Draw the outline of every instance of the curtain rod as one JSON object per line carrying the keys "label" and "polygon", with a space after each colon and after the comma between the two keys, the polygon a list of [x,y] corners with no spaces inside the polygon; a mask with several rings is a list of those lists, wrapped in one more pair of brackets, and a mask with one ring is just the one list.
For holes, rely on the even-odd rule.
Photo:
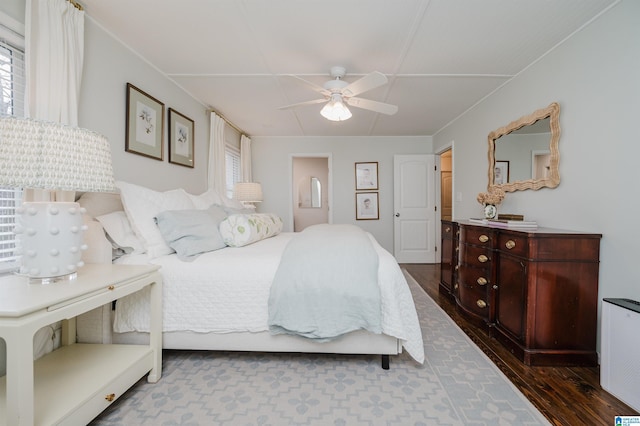
{"label": "curtain rod", "polygon": [[76,0],[66,0],[70,3],[76,8],[81,11],[83,11],[83,6],[75,1]]}
{"label": "curtain rod", "polygon": [[211,112],[215,113],[222,118],[225,122],[227,124],[238,132],[243,135],[248,136],[245,132],[236,126],[227,119],[221,114],[217,111],[213,109],[208,109],[207,112],[211,113]]}

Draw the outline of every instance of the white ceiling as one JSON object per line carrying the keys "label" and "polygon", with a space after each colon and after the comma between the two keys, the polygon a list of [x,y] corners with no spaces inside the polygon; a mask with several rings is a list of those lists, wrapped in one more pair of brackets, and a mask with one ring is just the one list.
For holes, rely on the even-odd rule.
{"label": "white ceiling", "polygon": [[[87,15],[156,67],[206,106],[211,107],[250,136],[377,136],[432,135],[551,49],[617,0],[146,0],[82,0]],[[282,111],[277,107],[319,98],[318,94],[289,75],[296,75],[319,85],[330,79],[329,69],[336,65],[347,67],[346,81],[351,82],[372,71],[380,71],[389,78],[388,84],[358,96],[399,106],[397,114],[388,116],[351,107],[353,117],[346,122],[331,123],[319,115],[323,103]]]}

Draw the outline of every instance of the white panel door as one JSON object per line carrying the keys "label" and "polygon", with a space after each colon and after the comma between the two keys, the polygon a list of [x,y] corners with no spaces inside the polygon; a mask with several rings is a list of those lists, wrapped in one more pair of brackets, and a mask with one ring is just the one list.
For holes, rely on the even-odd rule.
{"label": "white panel door", "polygon": [[395,155],[394,160],[394,253],[396,260],[400,263],[435,263],[436,258],[435,227],[435,160],[434,155]]}

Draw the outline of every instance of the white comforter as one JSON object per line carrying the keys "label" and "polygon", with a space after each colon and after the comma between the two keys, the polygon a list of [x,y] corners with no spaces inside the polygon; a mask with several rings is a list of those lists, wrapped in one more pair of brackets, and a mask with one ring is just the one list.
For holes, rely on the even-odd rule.
{"label": "white comforter", "polygon": [[[276,236],[244,247],[235,248],[231,247],[203,254],[192,262],[186,263],[178,259],[175,254],[156,258],[151,262],[162,266],[163,284],[163,331],[216,332],[220,333],[268,331],[268,301],[271,282],[278,267],[281,254],[294,233],[282,233]],[[378,277],[381,293],[382,333],[399,338],[407,352],[421,364],[425,359],[421,332],[414,303],[405,279],[395,259],[370,236],[379,257]],[[148,296],[138,293],[119,300],[117,304],[114,328],[116,332],[149,331]],[[119,259],[121,263],[147,263],[146,258],[136,256]]]}

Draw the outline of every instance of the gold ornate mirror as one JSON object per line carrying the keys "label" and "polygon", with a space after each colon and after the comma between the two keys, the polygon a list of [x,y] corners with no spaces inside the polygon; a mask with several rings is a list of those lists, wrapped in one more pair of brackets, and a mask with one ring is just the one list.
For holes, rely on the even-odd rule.
{"label": "gold ornate mirror", "polygon": [[559,105],[554,102],[547,107],[536,111],[492,132],[488,136],[488,161],[489,165],[488,176],[488,191],[493,187],[501,189],[506,192],[529,189],[537,190],[544,187],[551,188],[558,186],[560,182],[559,171],[559,157],[558,144],[560,135],[559,118]]}

